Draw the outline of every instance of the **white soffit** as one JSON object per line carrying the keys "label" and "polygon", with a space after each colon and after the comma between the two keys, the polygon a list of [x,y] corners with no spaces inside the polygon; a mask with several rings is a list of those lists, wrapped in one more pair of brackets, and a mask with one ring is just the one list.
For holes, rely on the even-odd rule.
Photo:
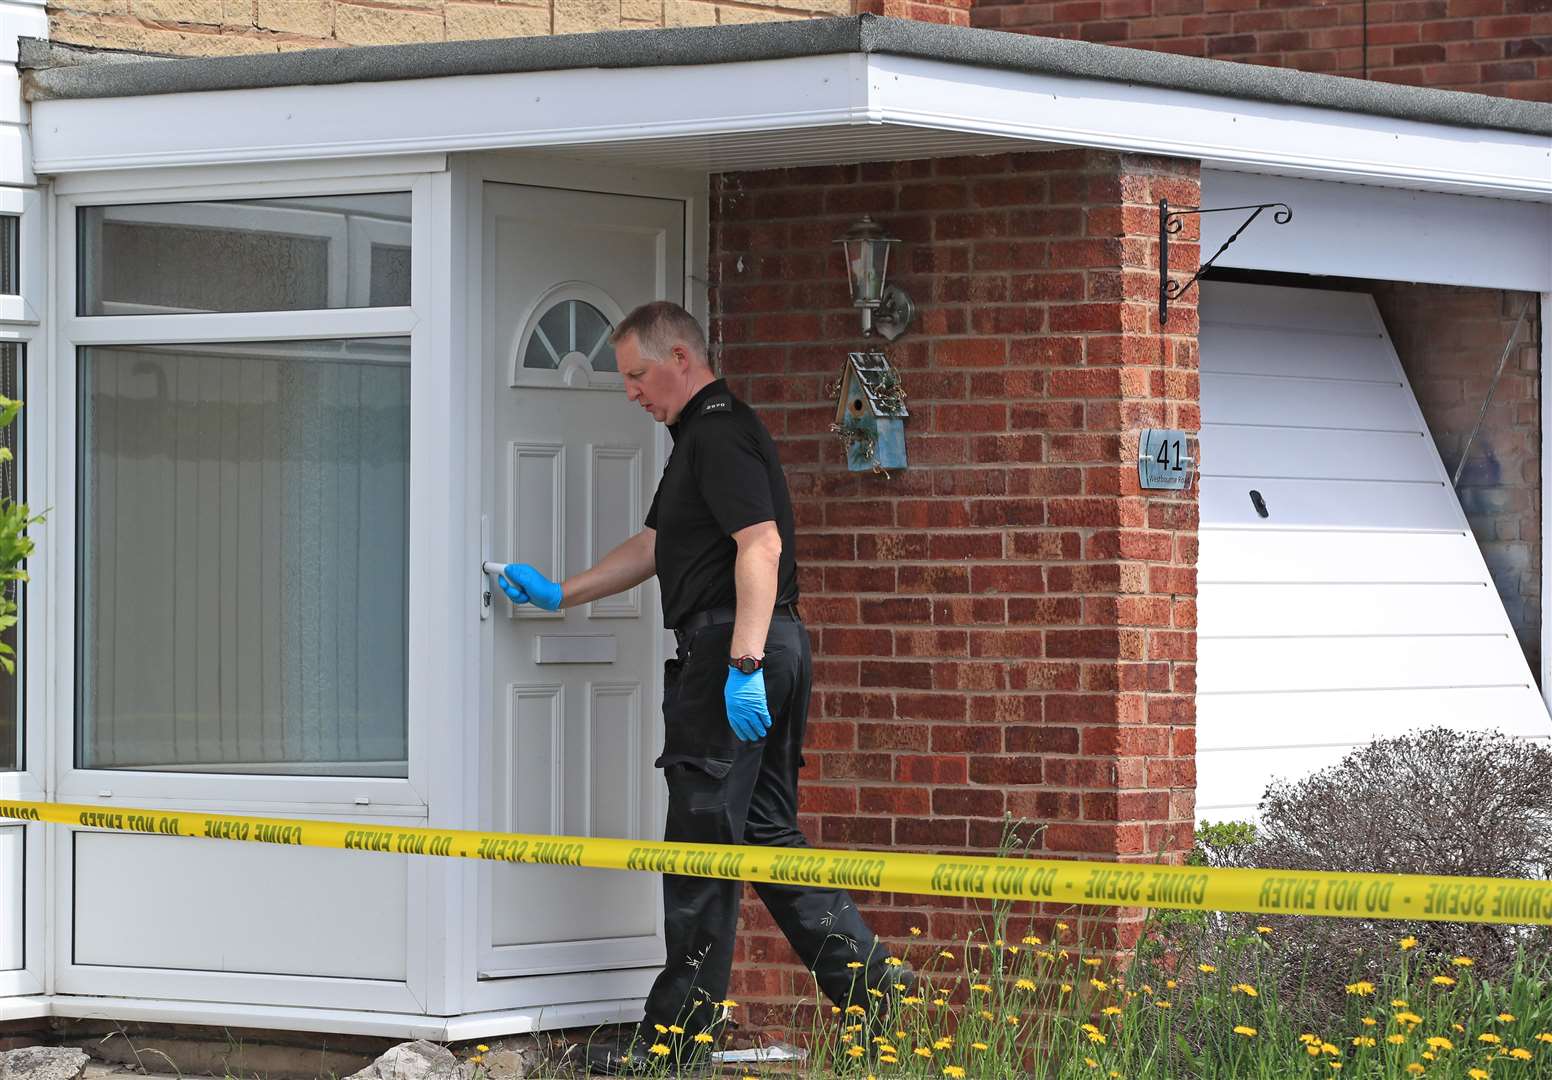
{"label": "white soffit", "polygon": [[1209,166],[1517,198],[1552,199],[1552,141],[1542,136],[1395,119],[1333,109],[1241,99],[1099,79],[1008,70],[879,53],[846,53],[705,65],[540,71],[376,82],[39,101],[32,104],[35,169],[46,174],[173,165],[243,163],[505,148],[539,148],[568,156],[709,171],[1074,145],[1202,159]]}

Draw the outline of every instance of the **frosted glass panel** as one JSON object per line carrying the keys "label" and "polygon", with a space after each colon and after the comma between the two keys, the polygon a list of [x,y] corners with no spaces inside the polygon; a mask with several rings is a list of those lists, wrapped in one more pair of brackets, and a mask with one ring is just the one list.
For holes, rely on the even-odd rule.
{"label": "frosted glass panel", "polygon": [[80,349],[78,677],[78,763],[81,767],[386,776],[406,776],[407,566],[409,396],[408,342],[401,339],[196,346],[101,347]]}
{"label": "frosted glass panel", "polygon": [[299,310],[373,306],[401,306],[409,304],[411,195],[398,193],[85,207],[78,211],[79,261],[78,315],[120,315]]}

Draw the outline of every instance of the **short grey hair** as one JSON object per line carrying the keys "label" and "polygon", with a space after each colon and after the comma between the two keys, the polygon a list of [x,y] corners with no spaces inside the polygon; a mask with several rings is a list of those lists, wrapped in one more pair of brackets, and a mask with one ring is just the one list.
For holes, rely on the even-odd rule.
{"label": "short grey hair", "polygon": [[682,344],[701,362],[709,365],[706,337],[698,321],[682,306],[674,302],[660,300],[641,305],[628,314],[612,332],[609,339],[610,345],[617,345],[628,336],[635,335],[643,355],[654,361],[666,359],[675,344]]}

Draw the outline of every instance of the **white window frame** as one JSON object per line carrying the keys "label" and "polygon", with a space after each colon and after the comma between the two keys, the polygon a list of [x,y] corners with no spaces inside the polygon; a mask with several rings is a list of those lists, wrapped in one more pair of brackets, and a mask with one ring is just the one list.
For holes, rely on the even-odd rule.
{"label": "white window frame", "polygon": [[[23,347],[22,373],[27,403],[22,420],[25,443],[18,446],[26,496],[35,513],[49,506],[46,497],[48,422],[39,391],[48,365],[49,343],[41,312],[46,310],[48,202],[37,188],[0,187],[0,213],[19,215],[19,295],[0,296],[0,342]],[[0,801],[46,801],[50,795],[47,779],[48,741],[46,667],[49,587],[42,572],[36,572],[26,586],[27,595],[21,606],[20,643],[16,660],[23,679],[20,719],[22,726],[23,769],[0,772]],[[8,998],[45,992],[46,938],[47,825],[17,825],[23,836],[23,954],[21,967],[0,971],[0,1006]],[[49,522],[30,530],[38,548],[30,562],[33,571],[41,571]]]}
{"label": "white window frame", "polygon": [[[423,818],[427,808],[429,731],[436,723],[418,686],[422,656],[439,654],[441,647],[416,612],[433,599],[416,583],[418,567],[443,557],[444,536],[420,514],[410,514],[409,653],[418,659],[409,670],[409,775],[404,778],[286,774],[186,770],[81,769],[76,767],[75,603],[76,451],[79,418],[76,414],[77,350],[82,346],[176,344],[359,337],[396,337],[410,340],[411,401],[433,400],[442,381],[427,338],[432,221],[431,174],[395,173],[357,176],[344,164],[335,176],[145,187],[140,176],[118,188],[97,178],[90,191],[57,197],[55,232],[57,339],[49,381],[56,425],[53,442],[56,465],[51,514],[56,523],[53,643],[62,662],[53,665],[56,737],[53,772],[60,801],[132,805],[146,802],[281,813],[288,809],[346,817],[409,813]],[[412,298],[409,307],[347,308],[274,312],[77,315],[77,210],[86,207],[385,193],[410,191],[413,224],[393,236],[412,240]],[[448,440],[436,433],[428,410],[411,407],[410,505],[444,474],[431,459],[436,446]],[[318,233],[317,214],[277,209],[289,226],[313,224],[306,232]],[[341,291],[350,242],[345,230],[337,227],[339,275]],[[133,212],[136,220],[155,212],[146,207]]]}

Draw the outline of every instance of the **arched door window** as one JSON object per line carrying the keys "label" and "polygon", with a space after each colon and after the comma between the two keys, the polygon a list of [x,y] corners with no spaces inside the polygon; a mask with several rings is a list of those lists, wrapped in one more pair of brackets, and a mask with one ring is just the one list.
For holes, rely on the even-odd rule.
{"label": "arched door window", "polygon": [[580,389],[621,389],[623,385],[609,337],[624,314],[602,290],[582,282],[566,282],[551,288],[533,307],[518,340],[512,379],[513,386],[544,386]]}

